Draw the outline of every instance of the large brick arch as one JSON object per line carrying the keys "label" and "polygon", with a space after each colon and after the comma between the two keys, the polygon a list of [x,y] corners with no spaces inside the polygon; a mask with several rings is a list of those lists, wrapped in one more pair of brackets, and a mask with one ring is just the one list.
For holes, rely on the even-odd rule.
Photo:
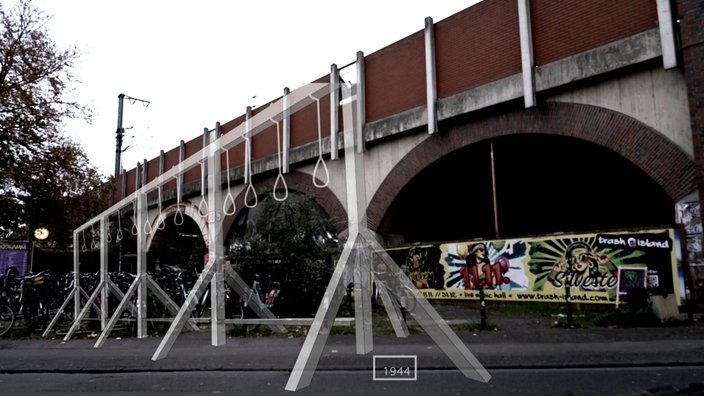
{"label": "large brick arch", "polygon": [[[335,228],[338,233],[347,229],[347,214],[344,207],[334,194],[328,187],[320,188],[313,185],[312,176],[305,173],[293,171],[293,172],[283,175],[287,188],[291,191],[297,191],[302,193],[315,200],[317,204],[321,206],[331,220]],[[223,231],[228,234],[233,223],[240,210],[245,207],[245,196],[251,200],[253,199],[252,192],[248,196],[245,189],[234,198],[237,210],[235,215],[226,217],[223,224]],[[253,186],[257,194],[271,193],[276,183],[277,175],[254,181]],[[279,182],[278,188],[283,187],[283,183]],[[318,184],[323,184],[319,180]]]}
{"label": "large brick arch", "polygon": [[371,200],[367,212],[369,229],[378,230],[385,214],[395,198],[412,178],[437,159],[453,151],[485,139],[504,135],[539,133],[574,137],[606,147],[626,158],[652,178],[674,201],[678,201],[696,189],[695,180],[696,164],[687,154],[659,132],[625,114],[594,106],[570,103],[551,103],[542,104],[540,108],[524,109],[502,113],[496,116],[473,120],[450,127],[424,141],[405,156],[391,171]]}

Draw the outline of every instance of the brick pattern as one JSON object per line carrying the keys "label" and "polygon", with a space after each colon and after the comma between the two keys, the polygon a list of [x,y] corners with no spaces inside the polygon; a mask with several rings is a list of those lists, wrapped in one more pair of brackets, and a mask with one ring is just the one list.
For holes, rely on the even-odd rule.
{"label": "brick pattern", "polygon": [[704,208],[704,161],[704,155],[702,151],[704,143],[704,0],[679,0],[677,2],[681,41],[683,69],[688,91],[691,126],[695,161],[697,165],[696,183],[700,192],[700,205]]}
{"label": "brick pattern", "polygon": [[424,141],[401,160],[382,183],[382,187],[372,198],[367,214],[370,229],[378,230],[384,215],[400,191],[414,176],[436,159],[455,150],[485,139],[512,134],[539,133],[575,137],[607,147],[623,156],[650,176],[675,202],[695,189],[694,183],[697,166],[687,155],[662,134],[626,115],[595,106],[567,103],[548,103],[532,109],[507,110],[498,115],[472,120],[447,127],[444,132]]}
{"label": "brick pattern", "polygon": [[531,0],[531,25],[533,32],[534,57],[537,64],[545,64],[584,50],[592,48],[653,28],[657,27],[657,9],[655,0],[616,1],[610,0],[559,0]]}
{"label": "brick pattern", "polygon": [[517,0],[494,0],[481,2],[463,11],[435,24],[437,82],[438,96],[442,98],[521,72],[521,55]]}

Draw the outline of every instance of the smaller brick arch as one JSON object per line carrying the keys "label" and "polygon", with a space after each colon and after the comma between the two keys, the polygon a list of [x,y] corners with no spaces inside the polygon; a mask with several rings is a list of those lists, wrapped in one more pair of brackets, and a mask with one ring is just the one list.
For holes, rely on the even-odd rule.
{"label": "smaller brick arch", "polygon": [[163,209],[161,213],[156,212],[154,217],[150,222],[151,231],[146,237],[145,246],[145,250],[149,251],[151,245],[159,226],[159,222],[173,215],[186,216],[192,219],[196,224],[201,232],[204,241],[209,241],[209,229],[207,221],[200,214],[200,212],[197,206],[189,202],[179,203],[173,204]]}
{"label": "smaller brick arch", "polygon": [[[322,188],[314,186],[310,175],[305,173],[294,171],[284,176],[288,190],[300,192],[315,200],[322,208],[331,220],[333,225],[338,233],[347,229],[347,212],[335,195],[328,187]],[[258,180],[253,183],[255,191],[260,194],[273,191],[277,176],[271,176],[266,178]],[[241,208],[245,207],[245,203],[246,189],[235,197],[235,202],[236,208]],[[228,235],[237,214],[231,216],[227,216],[223,224],[223,228]]]}
{"label": "smaller brick arch", "polygon": [[370,230],[378,230],[384,215],[397,195],[412,178],[438,158],[460,148],[482,140],[504,135],[539,133],[574,137],[603,146],[621,155],[647,174],[676,202],[696,189],[695,180],[696,164],[691,158],[671,141],[658,131],[625,114],[595,106],[571,103],[543,103],[539,108],[523,109],[504,112],[494,116],[473,120],[454,126],[424,141],[407,154],[394,168],[382,183],[380,188],[371,199],[367,212]]}

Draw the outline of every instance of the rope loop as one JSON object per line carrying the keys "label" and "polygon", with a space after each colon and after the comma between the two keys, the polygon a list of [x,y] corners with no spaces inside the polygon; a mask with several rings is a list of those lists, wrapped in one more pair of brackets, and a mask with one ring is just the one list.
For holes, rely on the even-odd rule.
{"label": "rope loop", "polygon": [[137,208],[137,203],[136,198],[133,202],[132,208],[133,212],[133,224],[131,230],[132,235],[137,236],[139,232],[138,228],[137,227],[137,218],[136,214]]}
{"label": "rope loop", "polygon": [[151,223],[147,220],[144,225],[144,233],[145,235],[149,235],[153,230]]}
{"label": "rope loop", "polygon": [[159,215],[156,229],[159,230],[164,230],[165,228],[165,218],[161,212],[161,210]]}
{"label": "rope loop", "polygon": [[91,245],[90,243],[91,249],[96,249],[99,245],[99,244],[96,240],[95,236],[95,232],[92,224],[91,227]]}
{"label": "rope loop", "polygon": [[[314,186],[319,188],[323,188],[329,186],[330,176],[327,167],[323,158],[322,134],[321,129],[320,100],[310,95],[310,97],[316,101],[317,107],[317,115],[318,137],[318,144],[319,154],[318,159],[315,166],[312,178]],[[317,182],[317,178],[318,170],[321,163],[325,172],[325,182],[321,184]]]}
{"label": "rope loop", "polygon": [[[273,194],[274,199],[281,202],[286,200],[288,196],[288,188],[285,180],[282,174],[280,173],[279,173],[274,184],[273,190],[272,194]],[[279,181],[283,184],[283,192],[284,190],[283,196],[279,196],[277,193]]]}
{"label": "rope loop", "polygon": [[[226,216],[230,216],[235,214],[236,212],[236,205],[233,197],[230,191],[229,190],[223,202],[223,211]],[[230,205],[233,209],[227,210]]]}
{"label": "rope loop", "polygon": [[203,218],[207,217],[208,213],[208,205],[207,203],[204,195],[202,195],[201,198],[200,202],[198,206],[199,216]]}
{"label": "rope loop", "polygon": [[163,230],[165,227],[165,219],[163,215],[162,206],[162,201],[163,179],[161,175],[159,176],[158,199],[158,214],[159,212],[157,224],[156,230]]}
{"label": "rope loop", "polygon": [[207,203],[205,199],[206,189],[206,174],[205,163],[204,159],[201,163],[201,199],[198,208],[200,217],[203,218],[207,217],[208,213],[208,207]]}
{"label": "rope loop", "polygon": [[[229,150],[225,149],[226,164],[227,184],[227,188],[228,192],[223,202],[223,211],[226,216],[234,215],[236,212],[236,204],[233,197],[231,192],[230,177],[230,171]],[[228,210],[229,203],[233,209]]]}
{"label": "rope loop", "polygon": [[108,218],[107,225],[107,236],[106,234],[107,243],[111,243],[112,241],[112,239],[110,231],[110,223]]}
{"label": "rope loop", "polygon": [[174,223],[178,226],[183,225],[184,221],[184,217],[181,208],[181,173],[177,174],[179,175],[173,176],[176,178],[177,198],[177,207],[176,212],[174,216]]}
{"label": "rope loop", "polygon": [[[256,191],[254,188],[253,184],[250,182],[246,190],[244,199],[246,208],[252,208],[256,207],[258,203],[258,199]],[[251,191],[254,195],[254,202],[253,204],[249,204],[249,195]]]}
{"label": "rope loop", "polygon": [[[313,174],[313,182],[314,186],[320,188],[324,188],[328,186],[329,184],[330,179],[328,169],[324,160],[323,160],[321,156],[316,163]],[[322,164],[324,170],[325,178],[323,183],[318,183],[317,181],[317,177],[319,166]]]}
{"label": "rope loop", "polygon": [[121,214],[119,209],[118,208],[117,216],[118,226],[115,240],[119,243],[120,242],[122,241],[123,237],[121,223]]}
{"label": "rope loop", "polygon": [[[279,123],[272,118],[270,118],[270,121],[276,124],[277,130],[277,149],[278,171],[278,175],[275,182],[273,189],[273,195],[274,199],[280,202],[286,200],[288,196],[288,189],[287,184],[283,176],[283,169],[282,158],[283,154],[280,139],[280,132]],[[283,196],[279,196],[276,191],[277,191],[279,182],[283,183],[283,188],[284,192]]]}
{"label": "rope loop", "polygon": [[180,202],[177,206],[177,208],[176,212],[174,216],[174,224],[178,226],[183,225],[184,221],[184,218],[183,213],[181,210],[181,205]]}

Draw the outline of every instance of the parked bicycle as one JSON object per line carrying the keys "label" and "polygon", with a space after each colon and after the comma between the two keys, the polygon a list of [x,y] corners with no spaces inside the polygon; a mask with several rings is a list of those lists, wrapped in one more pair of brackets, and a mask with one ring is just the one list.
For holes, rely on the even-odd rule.
{"label": "parked bicycle", "polygon": [[[225,316],[229,318],[242,317],[241,310],[235,298],[233,298],[233,293],[229,286],[225,283],[224,288]],[[195,306],[192,314],[197,317],[208,317],[211,309],[210,287],[207,287]]]}
{"label": "parked bicycle", "polygon": [[[30,274],[20,277],[16,272],[8,271],[2,279],[2,291],[0,297],[0,331],[2,335],[10,331],[19,319],[23,320],[29,333],[43,329],[51,318],[51,312],[50,307],[56,307],[59,301],[55,297],[56,291],[54,285],[55,280],[50,271],[43,271],[36,274]],[[11,315],[7,308],[11,310]]]}
{"label": "parked bicycle", "polygon": [[239,315],[241,319],[253,316],[251,308],[252,304],[256,304],[261,308],[266,308],[275,313],[276,303],[280,296],[281,290],[281,286],[280,282],[272,280],[271,276],[267,276],[266,282],[261,280],[261,275],[257,274],[253,279],[249,294],[245,298],[240,299],[239,310]]}

